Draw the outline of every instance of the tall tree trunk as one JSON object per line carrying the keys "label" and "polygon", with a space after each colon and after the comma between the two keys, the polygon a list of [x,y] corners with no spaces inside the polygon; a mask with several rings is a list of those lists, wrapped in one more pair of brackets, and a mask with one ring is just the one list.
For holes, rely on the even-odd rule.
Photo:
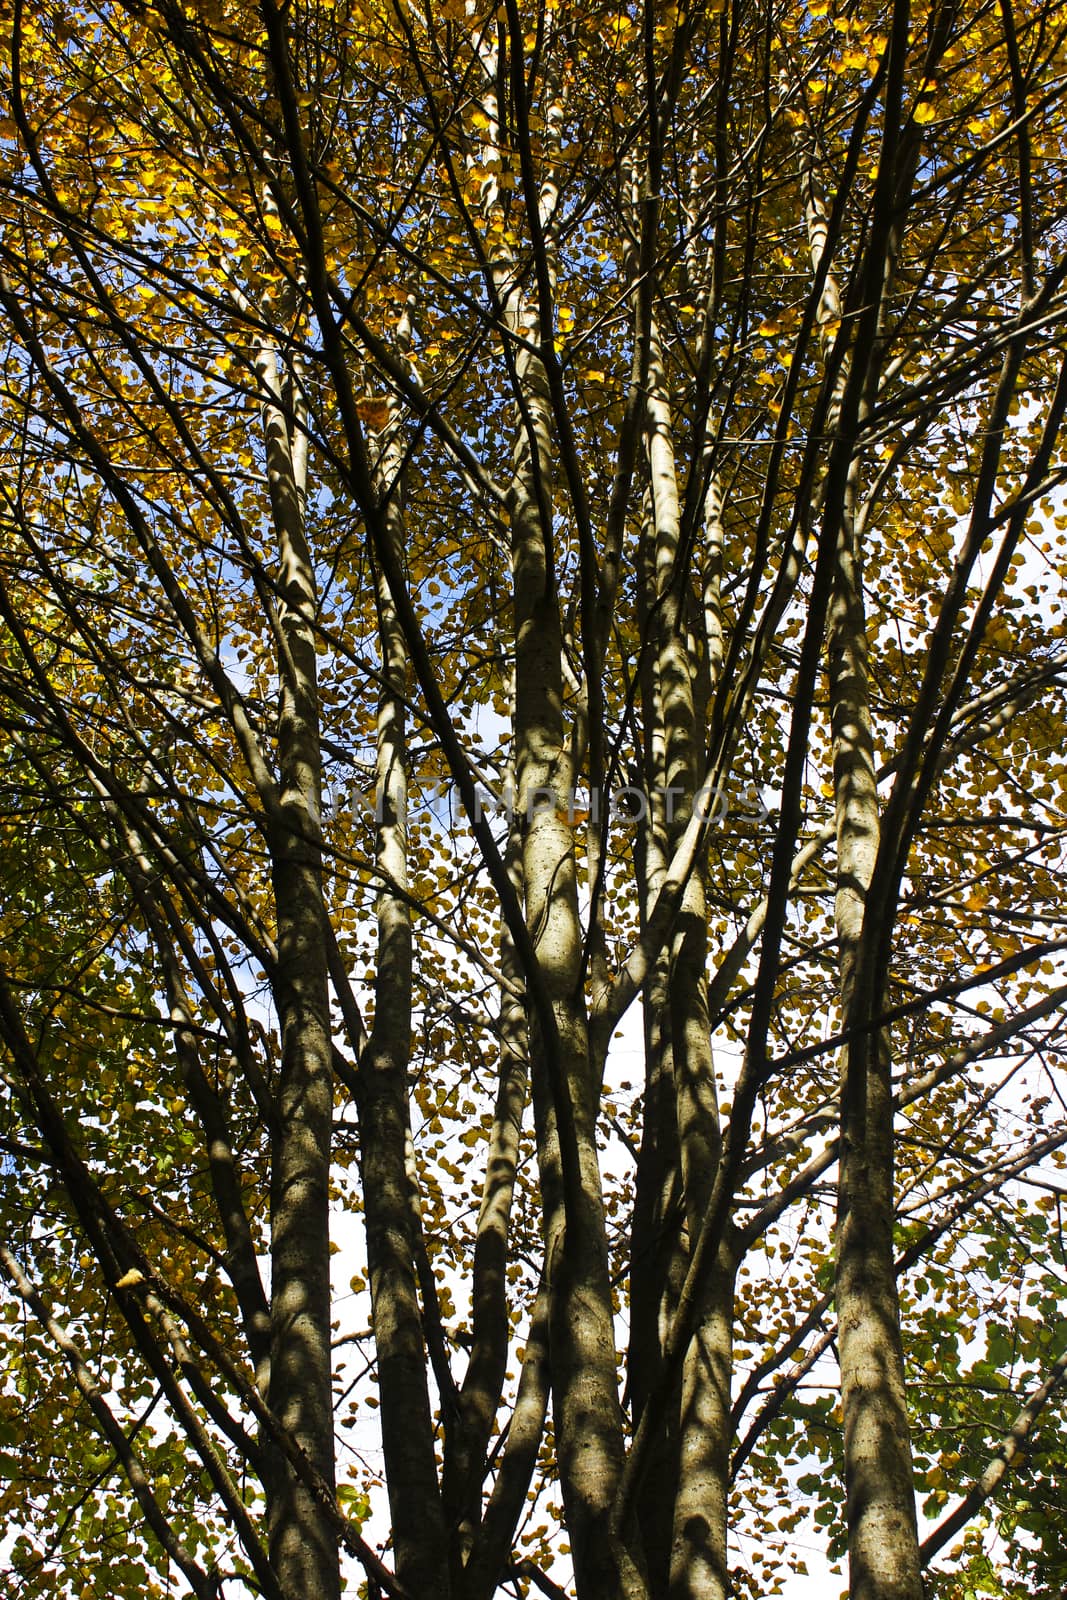
{"label": "tall tree trunk", "polygon": [[[531,466],[525,437],[520,440],[513,505],[516,683],[517,806],[524,835],[522,859],[527,921],[556,1021],[556,1040],[547,1040],[532,1029],[531,1067],[546,1247],[551,1288],[550,1353],[556,1443],[579,1596],[607,1600],[633,1592],[609,1537],[608,1520],[623,1453],[604,1212],[595,1137],[597,1088],[580,985],[582,936],[578,911],[574,835],[567,815],[574,781],[564,737],[559,610],[541,511],[526,487]],[[537,432],[542,463],[547,457],[547,430]]]}
{"label": "tall tree trunk", "polygon": [[[921,1600],[922,1590],[893,1240],[894,1204],[894,1117],[889,1035],[878,1029],[849,1040],[843,1051],[842,1126],[839,1171],[836,1275],[851,1600]],[[880,826],[868,675],[868,648],[857,505],[860,483],[859,461],[853,460],[845,481],[838,519],[827,633],[837,848],[836,928],[839,948],[841,1012],[846,1025],[855,1016],[875,1016],[883,1007],[884,993],[860,995],[857,986],[866,899],[878,853]],[[807,161],[802,163],[802,192],[810,254],[815,272],[822,268],[828,237],[826,217]],[[824,354],[832,348],[841,307],[834,274],[826,271],[818,315]],[[878,349],[854,352],[852,360],[865,363],[863,406],[873,398],[878,384]],[[844,368],[838,375],[828,422],[835,425],[850,372]],[[890,248],[884,269],[883,298],[893,255]]]}
{"label": "tall tree trunk", "polygon": [[[635,1430],[662,1378],[663,1347],[685,1273],[675,1099],[669,1029],[668,959],[665,954],[659,959],[643,994],[645,1080],[643,1127],[636,1174],[630,1262],[630,1336],[628,1348],[628,1386]],[[636,1513],[652,1595],[664,1595],[669,1579],[678,1470],[678,1405],[663,1406],[649,1451],[649,1464],[645,1479],[649,1489],[637,1498]]]}
{"label": "tall tree trunk", "polygon": [[[564,718],[561,615],[553,550],[552,413],[548,372],[536,348],[549,330],[556,204],[559,197],[552,166],[564,115],[556,84],[545,85],[545,160],[535,193],[526,174],[524,198],[542,247],[537,293],[527,291],[503,229],[490,265],[493,288],[514,344],[515,443],[509,499],[514,616],[516,805],[521,838],[521,868],[526,917],[542,983],[554,1015],[554,1039],[530,1024],[530,1061],[549,1289],[549,1349],[556,1449],[579,1600],[617,1600],[645,1595],[643,1581],[608,1524],[624,1454],[605,1220],[596,1138],[600,1067],[593,1061],[582,981],[582,939],[572,807],[575,777]],[[507,79],[514,110],[527,96],[521,31],[510,25],[508,72],[498,42],[488,39],[483,54],[487,169],[500,166],[498,86]],[[483,184],[483,207],[490,214],[501,198],[492,175]]]}
{"label": "tall tree trunk", "polygon": [[731,1444],[733,1433],[731,1417],[735,1265],[727,1244],[722,1245],[704,1293],[697,1328],[683,1361],[680,1403],[678,1485],[675,1505],[669,1600],[691,1597],[714,1600],[731,1594],[727,1560],[727,1539]]}
{"label": "tall tree trunk", "polygon": [[[435,1456],[433,1424],[426,1374],[426,1350],[418,1295],[414,1231],[416,1207],[409,1153],[411,1133],[408,1089],[412,1004],[412,925],[408,902],[406,705],[408,662],[402,630],[386,582],[378,573],[376,594],[382,659],[382,686],[379,700],[376,765],[376,860],[381,882],[378,894],[378,951],[374,1021],[360,1065],[360,1141],[373,1328],[377,1361],[381,1424],[397,1577],[410,1595],[442,1600],[450,1593],[447,1542]],[[385,442],[378,478],[389,494],[384,527],[396,561],[403,559],[403,519],[399,483],[393,481],[403,462],[400,443]]]}
{"label": "tall tree trunk", "polygon": [[[837,1239],[836,1289],[843,1412],[851,1600],[921,1600],[922,1591],[893,1241],[894,1199],[894,1121],[891,1058],[885,1030],[852,1038],[845,1048]],[[862,1013],[875,1015],[882,1007],[882,994],[864,999],[856,992],[856,968],[865,898],[878,848],[879,823],[867,680],[867,657],[860,569],[851,516],[846,512],[841,531],[836,584],[830,619],[829,648],[838,852],[836,916],[841,958],[841,1000],[845,1021]]]}
{"label": "tall tree trunk", "polygon": [[[507,1294],[508,1234],[519,1154],[522,1119],[528,1092],[528,1029],[521,997],[521,972],[512,937],[506,928],[501,933],[501,970],[504,980],[499,1021],[500,1051],[497,1090],[473,1256],[472,1283],[471,1347],[467,1370],[458,1394],[454,1449],[446,1452],[444,1484],[446,1515],[457,1536],[452,1568],[468,1563],[481,1520],[482,1488],[493,1425],[505,1384],[510,1335]],[[511,818],[505,864],[517,894],[521,895],[521,844],[516,816]],[[513,773],[510,765],[505,776],[505,793],[513,790]],[[474,1584],[485,1583],[484,1573],[478,1571]]]}
{"label": "tall tree trunk", "polygon": [[[670,1600],[724,1600],[728,1590],[726,1540],[730,1427],[730,1381],[733,1266],[724,1245],[721,1264],[707,1288],[695,1331],[683,1360],[678,1395],[676,1483],[669,1576]],[[678,483],[672,440],[672,421],[659,328],[654,319],[651,328],[646,434],[653,525],[657,632],[657,710],[661,718],[667,854],[672,853],[692,815],[704,752],[694,702],[695,642],[689,635],[690,576],[682,536]],[[707,923],[702,865],[698,861],[685,886],[672,940],[667,991],[681,1198],[686,1251],[701,1229],[720,1157],[721,1141],[707,999],[706,953]]]}
{"label": "tall tree trunk", "polygon": [[[628,1347],[628,1383],[633,1426],[636,1431],[663,1377],[663,1350],[686,1270],[675,1081],[671,1040],[670,951],[661,950],[642,993],[644,1076],[644,1106],[636,1175],[630,1261],[630,1335]],[[665,758],[656,661],[651,651],[645,651],[640,662],[640,695],[644,710],[642,755],[645,801],[644,816],[637,821],[634,852],[643,932],[666,874],[669,847],[664,802]],[[678,1468],[678,1386],[671,1401],[645,1423],[654,1424],[644,1485],[635,1509],[652,1595],[665,1595],[669,1581]],[[655,545],[650,514],[646,516],[637,599],[642,637],[647,637],[655,594]]]}
{"label": "tall tree trunk", "polygon": [[[291,373],[282,381],[273,352],[263,349],[256,365],[268,398],[264,408],[269,488],[278,547],[279,797],[269,832],[279,948],[275,997],[281,1032],[281,1067],[275,1107],[271,1192],[272,1253],[270,1403],[328,1485],[334,1482],[329,1225],[328,1209],[332,1110],[332,1073],[321,849],[321,771],[315,638],[315,583],[305,530],[306,437],[300,429],[301,398]],[[267,1516],[270,1557],[284,1593],[296,1600],[312,1595],[334,1600],[341,1594],[336,1536],[315,1498],[286,1465],[269,1475]]]}

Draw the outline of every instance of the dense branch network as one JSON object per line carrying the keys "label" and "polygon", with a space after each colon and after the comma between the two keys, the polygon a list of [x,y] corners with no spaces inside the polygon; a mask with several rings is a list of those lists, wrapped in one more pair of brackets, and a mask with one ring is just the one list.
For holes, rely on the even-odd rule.
{"label": "dense branch network", "polygon": [[12,1448],[7,1565],[21,1593],[159,1593],[173,1564],[196,1596],[341,1594],[471,1600],[530,1589],[587,1600],[707,1600],[768,1592],[801,1566],[799,1526],[820,1527],[857,1600],[908,1600],[985,1580],[981,1517],[996,1509],[1007,1583],[1064,1582],[1054,1461],[1062,1440],[1063,886],[1064,496],[1067,12],[1061,2],[627,4],[117,0],[90,13],[14,0],[0,62],[0,728],[0,1153],[9,1325],[0,1349],[0,1445]]}

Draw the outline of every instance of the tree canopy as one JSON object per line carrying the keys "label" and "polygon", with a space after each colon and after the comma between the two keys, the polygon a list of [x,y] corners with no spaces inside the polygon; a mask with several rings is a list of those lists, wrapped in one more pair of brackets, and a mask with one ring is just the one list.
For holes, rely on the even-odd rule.
{"label": "tree canopy", "polygon": [[530,1591],[585,1600],[710,1600],[782,1592],[819,1538],[857,1600],[1059,1595],[1067,1579],[1064,1258],[1067,567],[1067,4],[1062,0],[502,0],[103,0],[96,6],[4,0],[0,70],[0,1284],[0,1563],[12,1596],[477,1600]]}

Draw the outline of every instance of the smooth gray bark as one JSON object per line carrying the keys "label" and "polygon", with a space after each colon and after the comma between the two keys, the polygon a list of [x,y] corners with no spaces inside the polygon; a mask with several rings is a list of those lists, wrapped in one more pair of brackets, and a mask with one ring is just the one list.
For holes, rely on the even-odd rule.
{"label": "smooth gray bark", "polygon": [[[329,1184],[333,1086],[322,873],[319,707],[314,628],[316,600],[314,575],[305,530],[306,437],[300,428],[301,396],[291,373],[283,381],[272,352],[262,349],[256,367],[267,396],[264,411],[269,489],[277,542],[278,752],[279,793],[269,830],[278,951],[274,993],[281,1033],[281,1064],[275,1103],[271,1176],[271,1327],[270,1404],[328,1486],[334,1482],[329,1225]],[[284,1593],[296,1600],[311,1593],[328,1600],[341,1594],[337,1542],[319,1502],[285,1463],[268,1484],[268,1534],[271,1560]]]}
{"label": "smooth gray bark", "polygon": [[[408,1094],[412,1000],[412,918],[407,897],[407,753],[406,704],[408,664],[404,638],[387,585],[379,573],[376,594],[383,678],[378,709],[376,772],[377,863],[381,879],[377,905],[378,952],[373,1025],[359,1066],[361,1167],[382,1434],[397,1577],[410,1595],[442,1600],[450,1593],[447,1541],[437,1469],[417,1277],[415,1226],[417,1211],[409,1153],[410,1117]],[[403,519],[397,475],[403,453],[392,441],[384,440],[380,480],[390,496],[385,515],[385,533],[397,558],[403,547]]]}
{"label": "smooth gray bark", "polygon": [[[540,232],[542,256],[536,295],[524,289],[508,244],[501,242],[492,262],[492,282],[506,325],[523,343],[515,353],[513,419],[516,432],[508,507],[511,528],[515,688],[515,771],[526,920],[542,983],[552,1006],[555,1038],[530,1024],[530,1059],[549,1301],[549,1354],[556,1449],[579,1600],[617,1600],[624,1595],[643,1596],[644,1585],[608,1522],[624,1453],[604,1212],[596,1139],[600,1073],[591,1049],[584,996],[581,991],[582,931],[578,908],[576,844],[570,809],[575,775],[564,713],[563,636],[553,548],[552,409],[546,358],[532,353],[551,328],[552,232],[558,196],[550,157],[563,120],[552,84],[546,87],[546,161],[537,192],[525,195]],[[495,154],[499,57],[494,44],[484,54],[488,154]],[[516,103],[526,95],[520,57],[510,88]],[[490,211],[499,197],[492,176],[486,181],[482,203]]]}
{"label": "smooth gray bark", "polygon": [[[728,1590],[726,1539],[730,1429],[730,1386],[733,1269],[727,1253],[705,1289],[706,1298],[678,1374],[675,1485],[669,1573],[670,1600],[724,1600]],[[646,433],[653,540],[657,640],[655,701],[662,723],[662,765],[656,777],[665,795],[664,831],[668,857],[675,851],[693,814],[705,749],[696,714],[694,665],[699,653],[689,627],[689,612],[696,609],[681,539],[681,516],[670,407],[658,324],[652,319]],[[681,1223],[684,1219],[684,1255],[705,1217],[722,1149],[708,1010],[706,909],[702,863],[699,859],[686,881],[671,937],[665,999],[668,1009]],[[713,630],[704,692],[712,688],[716,642]],[[648,1477],[646,1497],[658,1493],[656,1478]],[[714,584],[708,603],[714,619]]]}
{"label": "smooth gray bark", "polygon": [[[474,1539],[482,1519],[482,1485],[493,1426],[504,1388],[510,1339],[507,1274],[510,1215],[514,1193],[523,1113],[528,1095],[528,1029],[521,999],[521,972],[511,936],[505,928],[501,936],[501,971],[505,982],[499,1020],[500,1048],[497,1089],[472,1264],[472,1340],[467,1369],[458,1394],[452,1446],[446,1453],[443,1486],[446,1514],[455,1534],[452,1560],[456,1579],[470,1559]],[[474,1569],[455,1584],[476,1595],[486,1583],[490,1558],[483,1538]],[[521,893],[520,837],[516,821],[512,818],[505,860],[517,893]],[[498,1559],[502,1563],[508,1552],[500,1549]],[[547,1394],[547,1349],[544,1362]],[[528,1341],[527,1360],[533,1360]]]}
{"label": "smooth gray bark", "polygon": [[[881,1029],[861,1035],[844,1046],[835,1287],[838,1316],[851,1600],[921,1600],[918,1541],[894,1249],[894,1105],[888,1033]],[[880,823],[868,672],[868,647],[858,509],[860,466],[853,459],[844,478],[839,507],[824,507],[825,479],[816,488],[817,511],[836,515],[833,577],[827,631],[837,866],[835,905],[841,1009],[846,1023],[861,1012],[878,1014],[884,994],[860,996],[857,984],[867,895],[879,853]],[[801,163],[801,189],[812,270],[824,278],[817,314],[823,355],[830,360],[842,311],[837,282],[827,260],[828,221],[807,159]],[[855,351],[835,376],[828,421],[837,426],[847,386],[862,377],[861,407],[873,397],[878,383],[878,348]]]}

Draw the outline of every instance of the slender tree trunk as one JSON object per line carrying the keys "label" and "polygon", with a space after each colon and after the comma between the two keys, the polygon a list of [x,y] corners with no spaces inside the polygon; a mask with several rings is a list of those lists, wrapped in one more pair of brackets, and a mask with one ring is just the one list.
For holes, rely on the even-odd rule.
{"label": "slender tree trunk", "polygon": [[[536,295],[526,289],[503,231],[491,264],[492,282],[515,348],[515,444],[509,502],[514,613],[516,806],[521,839],[521,871],[527,924],[555,1021],[555,1040],[530,1027],[530,1061],[549,1289],[549,1348],[556,1449],[579,1600],[612,1600],[644,1594],[644,1583],[609,1528],[609,1516],[624,1454],[605,1220],[596,1139],[599,1070],[592,1058],[582,981],[582,942],[572,804],[575,777],[564,718],[561,617],[553,548],[553,445],[548,374],[535,350],[543,333],[544,292],[551,294],[553,234],[558,193],[550,160],[559,138],[563,109],[553,84],[545,86],[545,164],[537,194],[525,193],[527,205],[536,211],[545,257]],[[488,40],[483,56],[487,168],[500,166],[498,89],[501,58],[496,42]],[[500,203],[496,180],[491,175],[482,188],[487,215]],[[524,76],[511,71],[512,99],[526,93]],[[510,38],[510,50],[521,49],[521,38]]]}
{"label": "slender tree trunk", "polygon": [[[636,1175],[630,1263],[631,1308],[628,1365],[629,1395],[635,1429],[661,1379],[663,1346],[686,1269],[681,1242],[681,1207],[673,1078],[668,1025],[667,960],[663,958],[651,976],[644,995],[645,1091],[643,1130]],[[646,1480],[651,1490],[639,1496],[635,1510],[648,1572],[650,1594],[663,1595],[668,1585],[678,1469],[678,1411],[674,1405],[664,1407],[657,1423]]]}
{"label": "slender tree trunk", "polygon": [[[409,1161],[410,1119],[408,1092],[412,999],[412,926],[408,902],[406,701],[408,662],[402,631],[385,581],[377,575],[377,604],[382,657],[382,683],[378,714],[376,770],[377,867],[382,878],[378,896],[378,954],[374,1021],[360,1066],[360,1140],[369,1272],[383,1443],[397,1577],[410,1595],[442,1600],[450,1593],[446,1534],[438,1479],[415,1259],[413,1178]],[[401,450],[385,444],[379,478],[391,493],[384,520],[396,559],[403,557],[403,521],[399,485],[392,481],[401,464]]]}
{"label": "slender tree trunk", "polygon": [[[506,985],[501,996],[499,1076],[473,1258],[472,1293],[472,1341],[467,1371],[458,1395],[454,1450],[446,1453],[444,1494],[447,1518],[458,1535],[452,1563],[467,1564],[481,1519],[482,1485],[492,1429],[505,1384],[510,1332],[507,1297],[508,1232],[518,1162],[522,1119],[528,1092],[528,1033],[525,1012],[520,999],[521,975],[512,937],[505,928],[501,936],[501,969]],[[521,847],[517,819],[512,817],[505,862],[517,893],[521,894]],[[504,789],[514,785],[509,767]]]}
{"label": "slender tree trunk", "polygon": [[[609,1538],[608,1518],[622,1461],[622,1422],[618,1391],[605,1225],[595,1138],[596,1090],[580,982],[581,942],[573,829],[566,817],[574,780],[563,737],[560,613],[540,513],[522,484],[529,467],[520,459],[513,505],[516,650],[517,802],[523,838],[523,872],[527,920],[556,1020],[557,1040],[548,1042],[533,1030],[531,1064],[546,1247],[551,1288],[550,1353],[556,1443],[579,1596],[609,1599],[631,1592]],[[577,1172],[567,1173],[561,1142],[567,1141],[577,1157]],[[554,1071],[545,1056],[553,1048],[559,1052]]]}
{"label": "slender tree trunk", "polygon": [[712,1600],[731,1594],[727,1560],[727,1540],[731,1442],[733,1435],[731,1416],[735,1265],[727,1246],[723,1246],[705,1292],[700,1319],[683,1364],[680,1404],[680,1443],[669,1595],[671,1600],[692,1596]]}
{"label": "slender tree trunk", "polygon": [[[729,1454],[733,1267],[725,1246],[682,1365],[678,1405],[676,1486],[668,1588],[671,1600],[724,1600],[728,1590],[726,1541]],[[689,635],[690,576],[681,546],[680,505],[672,439],[672,420],[658,325],[652,320],[646,430],[653,524],[658,639],[656,705],[662,720],[663,778],[667,848],[672,852],[693,813],[698,777],[705,756],[694,701],[695,642]],[[685,886],[672,941],[667,990],[680,1186],[687,1247],[699,1235],[720,1158],[721,1142],[707,1000],[706,951],[707,923],[702,866],[698,863]]]}
{"label": "slender tree trunk", "polygon": [[[628,1347],[628,1383],[633,1427],[637,1429],[663,1376],[663,1350],[686,1269],[675,1083],[671,1042],[670,953],[661,950],[642,994],[645,1078],[642,1135],[636,1171],[630,1262],[630,1335]],[[645,812],[635,829],[635,862],[644,930],[666,873],[668,848],[664,807],[664,740],[656,664],[651,652],[645,652],[641,664]],[[678,1389],[671,1403],[660,1408],[649,1449],[648,1490],[637,1497],[636,1514],[652,1596],[665,1596],[669,1579],[678,1473]],[[650,526],[641,544],[641,580],[637,599],[643,637],[655,593],[653,537]]]}
{"label": "slender tree trunk", "polygon": [[[280,1420],[289,1428],[327,1484],[334,1482],[329,1225],[328,1209],[332,1110],[332,1073],[321,850],[321,778],[318,689],[314,633],[315,583],[305,531],[306,439],[299,427],[300,395],[291,378],[281,381],[273,354],[264,349],[256,366],[270,398],[265,406],[268,478],[279,554],[278,599],[279,707],[278,737],[279,797],[271,828],[272,871],[277,918],[278,965],[275,993],[282,1047],[272,1149],[271,1218],[272,1246],[270,1403]],[[270,1555],[282,1589],[293,1600],[313,1595],[332,1600],[341,1594],[336,1534],[311,1493],[286,1466],[269,1476],[267,1517]]]}
{"label": "slender tree trunk", "polygon": [[[887,1034],[882,1030],[853,1039],[845,1050],[836,1279],[852,1600],[921,1600],[922,1591],[893,1241],[894,1118],[891,1061]],[[855,975],[864,901],[878,847],[878,809],[868,699],[866,648],[859,556],[851,537],[852,518],[846,515],[841,536],[837,583],[830,619],[830,671],[838,845],[837,927],[840,942],[842,1011],[846,1019],[859,1014]],[[883,998],[879,994],[865,1010],[877,1014]]]}
{"label": "slender tree trunk", "polygon": [[[891,1058],[887,1033],[881,1030],[854,1038],[844,1048],[836,1275],[851,1600],[921,1600],[922,1590],[894,1252],[894,1121]],[[846,1025],[853,1016],[878,1015],[884,995],[859,995],[857,985],[866,898],[878,853],[880,826],[868,675],[868,648],[857,510],[859,463],[854,461],[848,474],[839,515],[828,629],[828,652],[837,847],[836,927],[839,945],[841,1009]],[[802,191],[812,268],[820,270],[827,241],[827,222],[807,161],[802,164]],[[824,353],[832,346],[841,307],[834,275],[827,272],[818,313]],[[860,351],[852,359],[868,362],[867,389],[872,396],[878,381],[877,353]],[[829,422],[834,425],[847,377],[845,370],[838,374]]]}

